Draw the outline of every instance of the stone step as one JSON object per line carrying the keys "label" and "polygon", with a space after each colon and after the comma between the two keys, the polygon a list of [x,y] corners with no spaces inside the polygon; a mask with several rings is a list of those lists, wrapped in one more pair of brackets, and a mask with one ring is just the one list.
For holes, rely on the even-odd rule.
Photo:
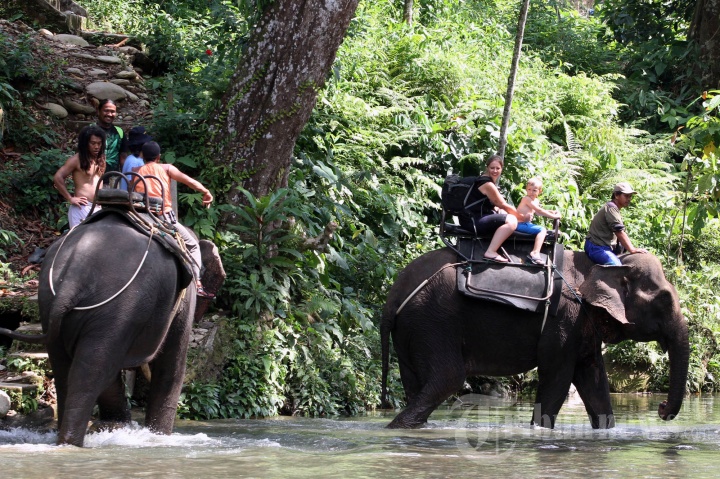
{"label": "stone step", "polygon": [[0,382],[0,389],[9,392],[19,392],[24,395],[31,393],[35,393],[38,387],[34,384],[23,383],[17,382]]}
{"label": "stone step", "polygon": [[42,334],[42,325],[39,323],[23,323],[14,331],[16,332],[25,334],[26,333]]}
{"label": "stone step", "polygon": [[16,352],[6,355],[9,357],[18,357],[26,359],[35,360],[47,360],[48,356],[47,352]]}

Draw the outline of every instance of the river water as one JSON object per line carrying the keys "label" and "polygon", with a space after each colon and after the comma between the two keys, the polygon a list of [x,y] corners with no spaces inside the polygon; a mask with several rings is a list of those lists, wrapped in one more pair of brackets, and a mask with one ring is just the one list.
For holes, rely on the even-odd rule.
{"label": "river water", "polygon": [[84,448],[54,446],[55,433],[41,434],[26,430],[0,431],[0,473],[2,478],[202,478],[246,477],[251,478],[435,478],[464,477],[545,478],[567,477],[602,478],[711,478],[720,477],[720,396],[688,397],[677,420],[664,423],[655,413],[662,396],[612,395],[618,427],[598,432],[590,429],[581,401],[569,401],[564,405],[554,430],[529,426],[533,402],[470,395],[434,412],[425,428],[417,430],[388,430],[383,428],[396,413],[379,412],[360,417],[327,419],[285,418],[254,420],[178,421],[172,436],[157,436],[136,424],[115,431],[88,434]]}

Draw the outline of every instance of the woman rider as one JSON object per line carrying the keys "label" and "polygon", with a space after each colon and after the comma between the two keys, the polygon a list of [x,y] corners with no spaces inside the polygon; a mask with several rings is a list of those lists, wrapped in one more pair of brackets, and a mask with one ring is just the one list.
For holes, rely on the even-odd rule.
{"label": "woman rider", "polygon": [[471,205],[467,214],[460,214],[459,219],[460,226],[479,235],[493,235],[489,246],[484,254],[485,259],[500,263],[508,263],[509,259],[500,254],[498,250],[506,239],[515,231],[519,220],[523,218],[512,205],[506,202],[496,186],[504,165],[503,156],[493,155],[488,159],[484,173],[478,178],[475,184],[477,187],[469,196],[467,203]]}

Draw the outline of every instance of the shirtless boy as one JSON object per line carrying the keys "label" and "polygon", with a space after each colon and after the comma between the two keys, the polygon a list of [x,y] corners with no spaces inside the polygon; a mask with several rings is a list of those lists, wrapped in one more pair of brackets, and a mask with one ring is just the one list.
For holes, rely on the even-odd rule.
{"label": "shirtless boy", "polygon": [[545,239],[547,232],[546,228],[540,226],[532,223],[535,214],[553,219],[560,219],[561,216],[559,212],[552,210],[546,210],[541,207],[538,198],[542,191],[542,183],[539,178],[533,177],[528,180],[526,186],[526,191],[527,195],[523,197],[517,209],[518,213],[524,216],[523,222],[519,222],[515,231],[528,234],[536,234],[534,245],[532,250],[527,257],[533,264],[544,264],[540,255],[540,249]]}
{"label": "shirtless boy", "polygon": [[[92,125],[82,128],[78,140],[78,152],[69,158],[62,167],[58,169],[54,176],[54,184],[60,193],[70,204],[68,212],[69,225],[72,229],[85,219],[89,212],[94,198],[94,194],[101,176],[105,171],[105,152],[106,136],[104,131],[99,126]],[[74,186],[74,195],[70,194],[65,184],[65,179],[72,174]]]}

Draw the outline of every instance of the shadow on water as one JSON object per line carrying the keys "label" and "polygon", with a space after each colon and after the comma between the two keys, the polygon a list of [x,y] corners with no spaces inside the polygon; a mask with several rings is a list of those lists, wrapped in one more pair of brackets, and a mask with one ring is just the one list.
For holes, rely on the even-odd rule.
{"label": "shadow on water", "polygon": [[96,477],[99,470],[106,477],[292,477],[296,478],[339,477],[429,477],[472,476],[517,478],[524,477],[717,477],[720,466],[720,395],[687,398],[677,421],[662,422],[655,412],[661,396],[614,395],[613,399],[618,426],[608,431],[591,430],[581,402],[565,403],[554,431],[529,426],[533,403],[467,395],[451,406],[435,411],[426,427],[418,430],[385,430],[394,413],[373,413],[362,417],[330,419],[280,418],[257,420],[179,421],[172,436],[158,436],[135,424],[115,431],[88,434],[85,449],[53,446],[56,434],[40,434],[25,430],[0,431],[0,467],[3,477],[41,478]]}

